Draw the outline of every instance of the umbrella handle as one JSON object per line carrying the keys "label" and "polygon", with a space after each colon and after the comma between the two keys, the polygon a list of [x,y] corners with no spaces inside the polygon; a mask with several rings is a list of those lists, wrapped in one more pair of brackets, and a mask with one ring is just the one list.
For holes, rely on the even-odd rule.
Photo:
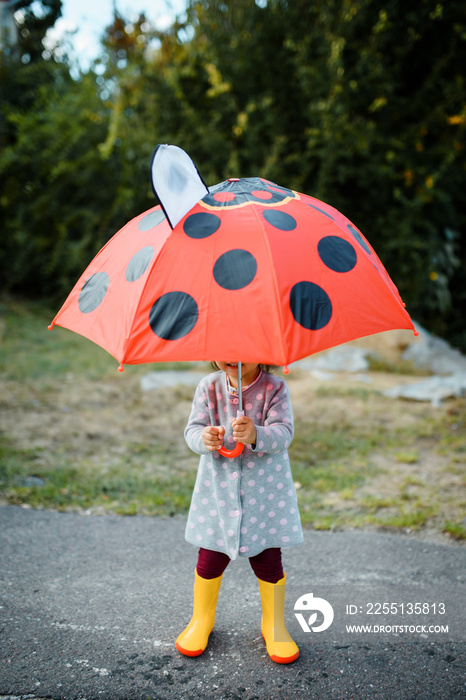
{"label": "umbrella handle", "polygon": [[225,457],[230,458],[234,458],[240,455],[242,452],[244,448],[244,444],[240,443],[236,443],[235,446],[232,450],[228,450],[223,447],[223,446],[217,450],[219,454]]}
{"label": "umbrella handle", "polygon": [[[221,456],[229,458],[234,458],[240,455],[244,448],[244,443],[235,443],[235,447],[231,450],[227,450],[224,446],[221,447],[217,450]],[[244,416],[244,411],[238,409],[237,414],[237,418]]]}

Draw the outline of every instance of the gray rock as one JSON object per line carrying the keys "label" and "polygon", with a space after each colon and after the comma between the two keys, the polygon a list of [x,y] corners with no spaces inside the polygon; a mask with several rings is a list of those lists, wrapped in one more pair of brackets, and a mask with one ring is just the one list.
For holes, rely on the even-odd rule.
{"label": "gray rock", "polygon": [[411,344],[405,350],[402,355],[402,359],[411,362],[414,367],[427,370],[440,375],[449,375],[464,372],[466,372],[466,357],[458,350],[452,347],[444,340],[430,334],[417,323],[416,328],[419,332],[419,337]]}
{"label": "gray rock", "polygon": [[454,397],[458,397],[466,395],[466,372],[458,372],[449,376],[432,376],[415,383],[398,385],[384,391],[384,395],[393,398],[402,398],[420,401],[429,401],[435,406],[439,406],[444,399]]}
{"label": "gray rock", "polygon": [[156,371],[141,375],[140,384],[142,391],[151,391],[166,387],[181,386],[197,386],[201,379],[205,377],[208,372],[176,371]]}

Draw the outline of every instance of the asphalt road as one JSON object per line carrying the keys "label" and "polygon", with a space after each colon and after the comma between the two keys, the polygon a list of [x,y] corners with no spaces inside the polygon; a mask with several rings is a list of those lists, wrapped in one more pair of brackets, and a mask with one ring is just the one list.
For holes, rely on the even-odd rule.
{"label": "asphalt road", "polygon": [[[246,558],[231,563],[225,574],[220,595],[215,628],[205,654],[193,659],[179,655],[173,641],[190,619],[196,549],[184,541],[185,519],[95,517],[1,506],[0,517],[0,698],[49,698],[64,700],[249,699],[318,699],[449,700],[466,697],[465,668],[466,615],[465,610],[465,546],[421,540],[410,535],[377,534],[355,531],[337,533],[306,531],[304,545],[283,551],[288,580],[286,612],[287,626],[302,651],[298,660],[290,665],[276,665],[267,657],[260,631],[260,602],[257,583]],[[335,619],[325,631],[303,631],[293,607],[301,596],[310,594],[331,604]],[[317,610],[315,622],[303,613],[306,622],[319,627],[324,616]],[[372,631],[349,631],[347,625],[372,625]],[[384,612],[382,604],[393,604]]]}

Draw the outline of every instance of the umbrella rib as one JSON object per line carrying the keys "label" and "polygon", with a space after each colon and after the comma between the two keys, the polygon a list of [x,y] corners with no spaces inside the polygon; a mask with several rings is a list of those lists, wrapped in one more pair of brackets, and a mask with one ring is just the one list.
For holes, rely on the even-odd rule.
{"label": "umbrella rib", "polygon": [[[125,337],[123,345],[122,359],[118,358],[122,364],[124,364],[127,350],[131,338],[133,334],[134,325],[139,315],[139,310],[141,301],[145,296],[146,289],[149,284],[152,272],[166,247],[172,235],[173,229],[171,229],[165,239],[153,261],[148,271],[140,294],[139,294],[130,325],[129,332]],[[167,226],[169,224],[167,218]],[[155,363],[157,360],[153,360]]]}
{"label": "umbrella rib", "polygon": [[[271,276],[273,280],[273,286],[275,298],[275,304],[278,311],[279,325],[279,348],[282,359],[281,365],[285,365],[287,363],[285,347],[282,330],[284,325],[279,291],[275,271],[275,265],[270,265],[273,272]],[[256,206],[252,206],[253,212],[257,220],[259,227],[263,231],[263,235],[267,249],[268,257],[273,264],[273,258],[267,232],[260,217]]]}

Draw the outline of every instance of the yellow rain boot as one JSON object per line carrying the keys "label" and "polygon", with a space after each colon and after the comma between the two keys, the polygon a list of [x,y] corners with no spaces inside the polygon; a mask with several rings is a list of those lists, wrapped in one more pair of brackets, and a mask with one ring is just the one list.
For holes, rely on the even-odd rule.
{"label": "yellow rain boot", "polygon": [[262,607],[262,613],[261,627],[262,635],[266,643],[267,651],[270,657],[274,662],[283,664],[290,663],[297,659],[299,655],[299,649],[287,631],[284,619],[285,589],[286,573],[284,577],[275,584],[263,581],[258,578]]}
{"label": "yellow rain boot", "polygon": [[176,647],[179,652],[187,656],[195,657],[201,655],[204,651],[207,645],[208,639],[214,625],[217,601],[223,575],[213,579],[205,579],[198,575],[195,569],[194,595],[193,614],[191,620],[186,628],[178,637],[176,641]]}

